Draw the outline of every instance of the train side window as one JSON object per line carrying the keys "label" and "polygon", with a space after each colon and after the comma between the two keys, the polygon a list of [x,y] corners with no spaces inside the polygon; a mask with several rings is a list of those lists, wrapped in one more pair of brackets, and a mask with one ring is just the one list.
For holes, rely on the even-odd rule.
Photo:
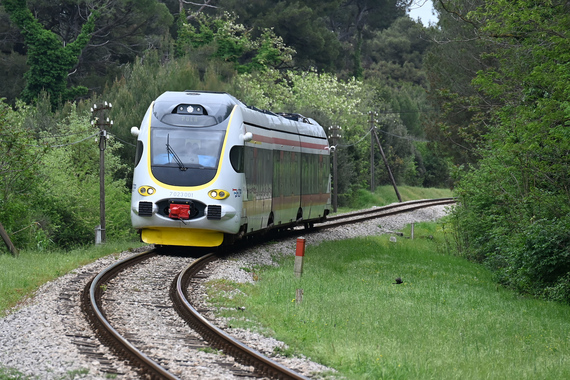
{"label": "train side window", "polygon": [[230,161],[232,166],[235,171],[239,173],[243,173],[244,171],[244,146],[233,146],[230,151]]}
{"label": "train side window", "polygon": [[136,151],[135,158],[135,167],[138,166],[138,165],[141,160],[144,148],[142,141],[138,140],[140,141],[137,141]]}

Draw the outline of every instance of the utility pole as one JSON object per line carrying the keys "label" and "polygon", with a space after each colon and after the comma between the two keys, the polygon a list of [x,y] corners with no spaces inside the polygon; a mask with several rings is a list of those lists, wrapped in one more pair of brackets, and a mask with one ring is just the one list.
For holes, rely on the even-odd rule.
{"label": "utility pole", "polygon": [[105,127],[113,125],[113,121],[108,118],[105,119],[105,111],[112,108],[112,104],[105,101],[104,105],[98,106],[95,104],[91,109],[94,119],[91,124],[99,128],[100,170],[100,224],[96,229],[95,244],[106,243],[105,193],[105,183],[104,174],[105,170],[104,153],[106,148],[107,134]]}
{"label": "utility pole", "polygon": [[17,249],[13,244],[7,232],[4,228],[2,224],[0,222],[0,235],[4,241],[7,247],[11,254],[15,257],[19,256],[19,253]]}
{"label": "utility pole", "polygon": [[[378,146],[386,168],[393,186],[397,196],[400,203],[402,200],[392,173],[385,155],[382,146],[378,137],[374,123],[378,121],[374,119],[372,112],[368,112],[371,116],[371,136],[373,141],[375,140]],[[373,147],[371,147],[372,152],[371,156],[373,156]],[[376,115],[378,113],[373,113]]]}
{"label": "utility pole", "polygon": [[337,208],[338,202],[337,204],[338,194],[338,186],[337,163],[337,154],[338,142],[341,137],[340,133],[341,127],[339,126],[329,126],[330,136],[333,144],[331,147],[331,151],[333,154],[333,198],[332,200],[333,212],[337,213]]}
{"label": "utility pole", "polygon": [[372,132],[375,128],[374,123],[374,116],[378,116],[376,112],[370,111],[369,114],[369,119],[371,135],[370,159],[370,176],[371,174],[370,190],[373,194],[375,190],[375,173],[374,146],[374,136]]}

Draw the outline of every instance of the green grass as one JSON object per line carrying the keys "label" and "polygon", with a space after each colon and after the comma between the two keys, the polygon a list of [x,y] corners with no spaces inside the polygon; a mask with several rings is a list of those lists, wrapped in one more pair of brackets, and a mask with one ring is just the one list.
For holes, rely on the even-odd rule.
{"label": "green grass", "polygon": [[[28,376],[23,374],[17,370],[13,369],[0,368],[0,380],[26,380],[37,379],[36,377]],[[76,378],[82,378],[89,373],[89,369],[80,369],[76,370],[68,371],[67,374],[61,377],[60,380],[72,380]]]}
{"label": "green grass", "polygon": [[36,252],[32,251],[21,251],[19,257],[14,257],[8,254],[0,254],[0,317],[6,315],[7,311],[31,295],[42,285],[47,282],[70,272],[77,268],[94,261],[101,257],[133,247],[140,247],[142,243],[128,242],[110,242],[103,245],[85,247],[69,251]]}
{"label": "green grass", "polygon": [[[414,240],[400,238],[393,244],[387,236],[362,238],[345,241],[329,242],[307,247],[302,278],[297,280],[293,274],[293,258],[287,258],[279,268],[260,268],[256,270],[259,280],[255,285],[235,285],[248,295],[231,300],[223,298],[224,291],[218,294],[220,303],[232,306],[246,306],[245,311],[231,312],[236,318],[232,325],[241,325],[244,317],[255,320],[295,350],[336,369],[349,379],[555,379],[570,378],[570,306],[524,298],[496,285],[490,272],[481,266],[442,252],[443,238],[435,223],[423,224],[416,225]],[[304,289],[304,301],[298,305],[294,302],[296,288]],[[401,277],[405,282],[400,285],[393,284],[395,277]]]}
{"label": "green grass", "polygon": [[29,379],[29,377],[24,375],[18,371],[13,369],[9,369],[1,368],[0,366],[0,380],[20,380]]}
{"label": "green grass", "polygon": [[[348,206],[338,207],[338,212],[345,212],[356,209],[368,208],[374,206],[381,206],[399,202],[393,186],[389,185],[384,185],[376,188],[374,193],[364,189],[356,190],[350,201]],[[407,186],[398,186],[398,190],[403,202],[412,200],[425,199],[444,198],[453,196],[452,191],[448,189],[426,188]]]}

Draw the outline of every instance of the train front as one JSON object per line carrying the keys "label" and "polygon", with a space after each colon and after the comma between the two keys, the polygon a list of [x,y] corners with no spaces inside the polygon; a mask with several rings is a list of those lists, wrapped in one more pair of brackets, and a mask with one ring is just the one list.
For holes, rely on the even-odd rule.
{"label": "train front", "polygon": [[211,247],[221,245],[225,234],[236,234],[240,229],[242,174],[237,172],[230,161],[231,146],[244,144],[239,139],[239,133],[231,133],[234,129],[238,132],[241,125],[240,113],[235,111],[239,102],[226,93],[184,92],[165,92],[149,108],[143,120],[140,130],[134,127],[131,132],[138,137],[131,206],[132,226],[141,232],[141,239],[148,244]]}

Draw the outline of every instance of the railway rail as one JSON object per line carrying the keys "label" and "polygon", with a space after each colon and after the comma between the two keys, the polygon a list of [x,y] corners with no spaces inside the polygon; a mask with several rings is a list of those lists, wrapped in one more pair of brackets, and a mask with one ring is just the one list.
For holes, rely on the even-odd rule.
{"label": "railway rail", "polygon": [[[193,276],[197,276],[209,262],[221,258],[215,251],[196,260],[176,276],[172,283],[170,294],[174,307],[181,317],[211,345],[234,357],[240,362],[254,367],[257,373],[266,377],[282,379],[307,379],[305,377],[263,355],[257,351],[248,347],[212,324],[193,307],[188,300],[188,292],[189,284]],[[137,348],[123,336],[109,323],[102,307],[101,298],[106,288],[105,284],[127,267],[136,265],[157,255],[155,249],[129,257],[114,264],[104,270],[88,283],[83,292],[82,302],[84,311],[100,339],[118,355],[139,369],[145,376],[155,379],[179,379],[177,377]],[[351,213],[331,217],[325,222],[315,226],[311,225],[305,227],[315,231],[364,221],[433,206],[451,204],[457,201],[453,198],[444,198],[440,199],[412,201]]]}
{"label": "railway rail", "polygon": [[188,287],[192,277],[198,273],[207,263],[218,258],[215,253],[211,253],[195,261],[182,271],[175,279],[171,291],[171,297],[177,310],[182,318],[184,319],[195,329],[212,345],[230,355],[234,356],[236,359],[244,364],[253,366],[260,374],[271,378],[301,380],[307,378],[291,370],[272,360],[255,350],[247,346],[215,326],[205,318],[190,304],[188,294]]}
{"label": "railway rail", "polygon": [[82,307],[89,321],[93,327],[101,341],[112,349],[118,356],[127,360],[134,366],[140,369],[142,373],[156,379],[178,379],[176,377],[137,348],[115,329],[109,322],[101,304],[102,295],[106,288],[106,283],[122,271],[129,267],[148,259],[156,255],[156,251],[150,250],[119,261],[108,267],[101,272],[87,284],[84,290],[82,300]]}
{"label": "railway rail", "polygon": [[327,221],[318,225],[312,227],[319,229],[333,228],[340,226],[388,216],[412,211],[423,208],[441,205],[448,205],[456,203],[456,198],[440,198],[438,199],[430,199],[409,201],[380,207],[376,207],[369,209],[338,215],[327,217]]}

